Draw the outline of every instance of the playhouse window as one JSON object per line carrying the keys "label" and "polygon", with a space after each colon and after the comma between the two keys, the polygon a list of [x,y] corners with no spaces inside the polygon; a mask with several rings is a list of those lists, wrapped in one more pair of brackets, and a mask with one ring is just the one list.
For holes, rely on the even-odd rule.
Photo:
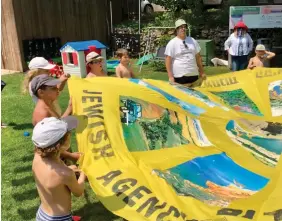
{"label": "playhouse window", "polygon": [[68,57],[68,63],[70,64],[74,64],[73,56],[72,53],[67,53]]}

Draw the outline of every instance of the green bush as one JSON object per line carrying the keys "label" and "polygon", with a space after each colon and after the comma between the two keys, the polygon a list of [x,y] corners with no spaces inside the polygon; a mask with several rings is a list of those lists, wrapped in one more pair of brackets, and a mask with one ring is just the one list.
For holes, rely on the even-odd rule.
{"label": "green bush", "polygon": [[166,71],[165,62],[163,61],[155,60],[151,60],[149,63],[149,67],[150,67],[155,71]]}
{"label": "green bush", "polygon": [[175,14],[172,12],[168,12],[170,11],[162,13],[161,13],[155,17],[154,25],[156,26],[165,27],[172,27],[174,26],[175,18]]}
{"label": "green bush", "polygon": [[168,43],[174,36],[173,36],[166,34],[167,35],[162,35],[160,39],[159,40],[158,45],[159,47],[166,46]]}

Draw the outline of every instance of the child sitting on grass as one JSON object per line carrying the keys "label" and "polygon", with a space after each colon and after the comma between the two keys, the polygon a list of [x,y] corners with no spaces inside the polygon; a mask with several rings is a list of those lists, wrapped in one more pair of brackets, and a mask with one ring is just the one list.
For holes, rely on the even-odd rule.
{"label": "child sitting on grass", "polygon": [[[76,198],[84,194],[84,185],[86,178],[85,174],[75,166],[66,166],[60,158],[60,154],[68,149],[70,145],[71,135],[70,131],[76,128],[78,123],[76,118],[70,116],[62,119],[58,119],[54,117],[46,118],[39,122],[38,122],[33,131],[32,140],[35,146],[35,153],[32,165],[32,169],[41,203],[36,216],[36,221],[52,221],[56,220],[65,221],[80,220],[80,217],[72,217],[71,212],[71,192]],[[80,173],[78,180],[77,181],[75,173]]]}
{"label": "child sitting on grass", "polygon": [[255,49],[256,56],[250,59],[248,66],[249,69],[252,69],[256,67],[264,67],[264,62],[271,59],[275,56],[275,53],[267,51],[266,50],[264,45],[260,44],[256,46],[256,51]]}
{"label": "child sitting on grass", "polygon": [[129,55],[127,50],[123,49],[118,49],[116,53],[118,58],[119,58],[120,62],[120,63],[116,68],[116,76],[120,78],[135,78],[132,68],[130,66],[130,60]]}

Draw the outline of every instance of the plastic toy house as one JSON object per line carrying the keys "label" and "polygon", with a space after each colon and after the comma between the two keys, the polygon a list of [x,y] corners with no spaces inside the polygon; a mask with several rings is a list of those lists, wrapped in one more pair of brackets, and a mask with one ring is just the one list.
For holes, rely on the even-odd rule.
{"label": "plastic toy house", "polygon": [[86,61],[85,59],[87,54],[93,51],[94,51],[104,57],[104,61],[103,68],[106,74],[107,73],[106,58],[106,49],[107,47],[98,41],[96,40],[91,40],[89,41],[69,42],[64,45],[60,50],[62,58],[64,73],[68,73],[74,76],[80,77],[82,78],[86,77],[87,73],[86,65]]}

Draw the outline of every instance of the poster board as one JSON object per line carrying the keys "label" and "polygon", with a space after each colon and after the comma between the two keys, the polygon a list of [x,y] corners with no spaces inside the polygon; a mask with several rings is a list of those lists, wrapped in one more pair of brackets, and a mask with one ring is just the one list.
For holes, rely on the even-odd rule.
{"label": "poster board", "polygon": [[231,6],[230,8],[229,19],[229,29],[233,29],[237,22],[242,21],[251,29],[273,28],[282,28],[282,5],[265,5],[261,6]]}

